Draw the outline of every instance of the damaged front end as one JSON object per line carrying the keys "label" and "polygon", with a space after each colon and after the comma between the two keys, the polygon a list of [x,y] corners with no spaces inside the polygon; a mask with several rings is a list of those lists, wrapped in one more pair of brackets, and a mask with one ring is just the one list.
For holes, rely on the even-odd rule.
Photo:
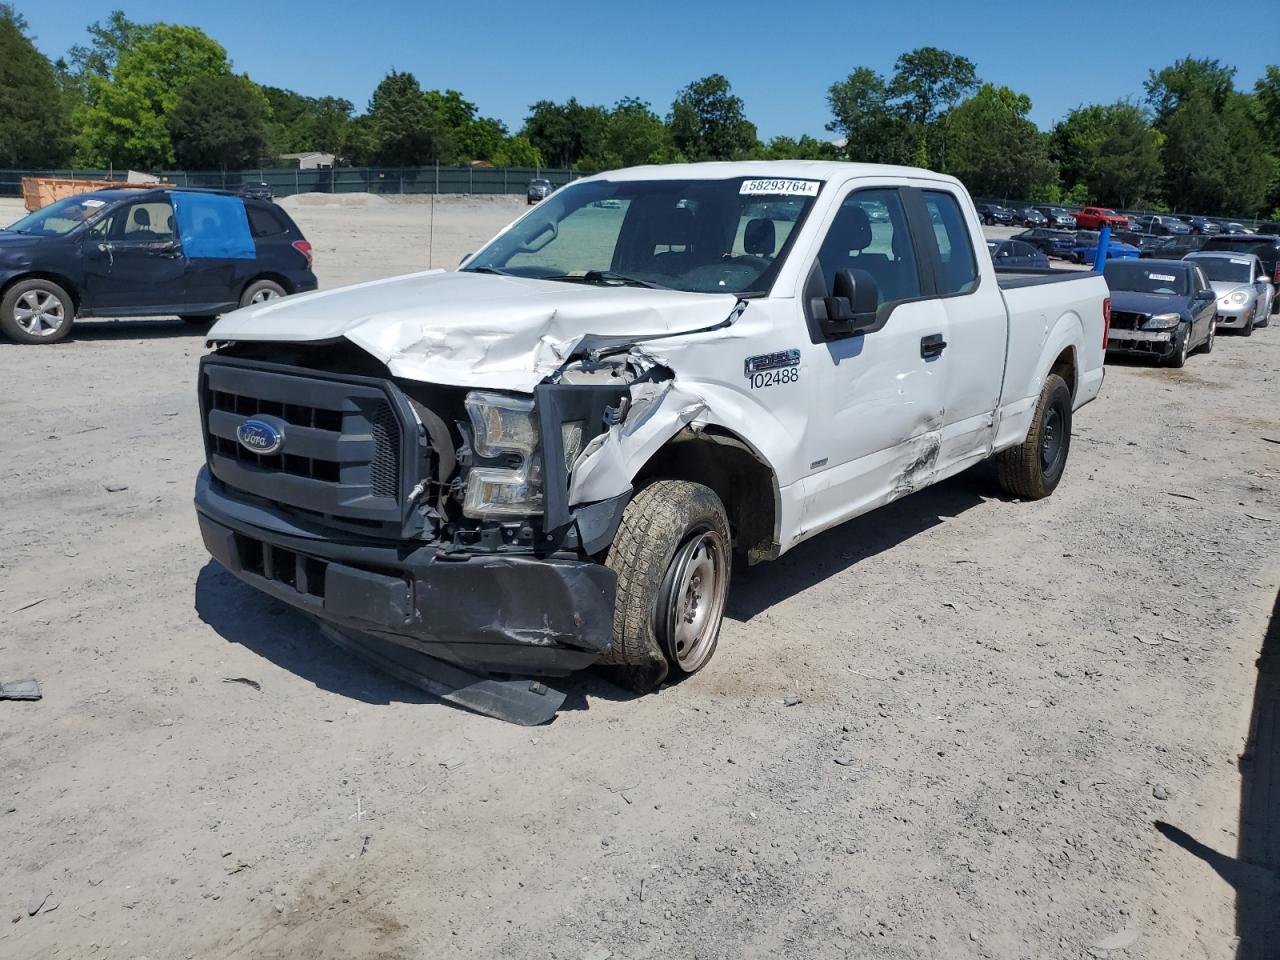
{"label": "damaged front end", "polygon": [[201,361],[200,392],[207,462],[197,482],[196,503],[203,539],[212,556],[240,579],[316,618],[332,640],[401,678],[462,706],[523,724],[548,721],[565,697],[543,682],[588,666],[607,654],[612,644],[615,576],[601,561],[630,498],[632,477],[653,451],[704,408],[699,399],[678,389],[672,371],[637,347],[606,356],[574,355],[527,394],[436,385],[392,376],[384,365],[343,340],[318,344],[227,343]]}

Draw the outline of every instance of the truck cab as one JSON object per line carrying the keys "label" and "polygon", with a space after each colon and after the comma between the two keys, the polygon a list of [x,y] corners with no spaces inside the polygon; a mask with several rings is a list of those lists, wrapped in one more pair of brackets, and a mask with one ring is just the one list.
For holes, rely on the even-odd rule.
{"label": "truck cab", "polygon": [[750,162],[639,167],[582,179],[554,193],[451,272],[436,271],[290,298],[228,314],[213,328],[199,378],[207,463],[197,480],[196,509],[212,556],[245,581],[314,615],[333,640],[456,702],[525,723],[546,719],[564,698],[544,680],[599,662],[637,691],[704,669],[715,652],[735,556],[747,564],[772,560],[818,533],[995,456],[1002,485],[1021,498],[1047,497],[1065,474],[1073,412],[1096,396],[1102,383],[1108,289],[1099,274],[1044,270],[998,272],[987,254],[975,205],[956,179],[913,168],[818,162]]}

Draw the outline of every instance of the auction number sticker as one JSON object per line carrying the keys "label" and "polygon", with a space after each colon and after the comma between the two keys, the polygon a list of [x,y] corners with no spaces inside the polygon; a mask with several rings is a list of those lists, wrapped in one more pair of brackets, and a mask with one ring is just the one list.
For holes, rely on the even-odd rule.
{"label": "auction number sticker", "polygon": [[1175,282],[1176,278],[1172,275],[1156,274],[1149,274],[1149,279],[1167,282]]}
{"label": "auction number sticker", "polygon": [[796,179],[749,179],[742,182],[739,195],[766,196],[816,196],[820,187],[820,181]]}
{"label": "auction number sticker", "polygon": [[92,209],[96,209],[105,205],[106,201],[94,198],[82,200],[82,206]]}

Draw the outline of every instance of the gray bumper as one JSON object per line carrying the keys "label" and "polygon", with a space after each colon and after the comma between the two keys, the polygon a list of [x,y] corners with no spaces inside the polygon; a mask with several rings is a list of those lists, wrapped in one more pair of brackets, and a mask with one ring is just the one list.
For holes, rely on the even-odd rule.
{"label": "gray bumper", "polygon": [[479,675],[562,676],[593,663],[611,646],[616,576],[603,565],[584,561],[495,554],[444,560],[434,546],[381,541],[355,542],[348,533],[323,538],[261,505],[244,502],[227,493],[202,470],[197,482],[195,503],[202,536],[209,553],[233,574],[253,586],[337,629],[349,644],[360,644],[362,637],[378,639],[377,648],[388,643],[420,655],[424,674],[433,659]]}

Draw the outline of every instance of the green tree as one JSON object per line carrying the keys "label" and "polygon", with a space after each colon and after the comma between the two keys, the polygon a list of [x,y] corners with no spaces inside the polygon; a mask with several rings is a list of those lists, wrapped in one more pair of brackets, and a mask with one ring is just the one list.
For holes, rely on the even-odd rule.
{"label": "green tree", "polygon": [[507,130],[504,124],[494,118],[478,117],[467,121],[462,125],[451,132],[459,158],[465,161],[479,161],[496,162],[494,158],[499,155],[508,138]]}
{"label": "green tree", "polygon": [[785,136],[776,136],[761,147],[757,155],[759,159],[772,160],[796,159],[801,160],[837,160],[841,158],[841,150],[834,144],[806,134],[796,138]]}
{"label": "green tree", "polygon": [[984,84],[975,95],[955,108],[952,114],[950,134],[951,143],[950,168],[974,193],[987,196],[1021,198],[1040,193],[1057,180],[1056,166],[1050,158],[1046,139],[1027,117],[1032,105],[1030,98],[1007,87]]}
{"label": "green tree", "polygon": [[975,64],[967,58],[935,47],[922,47],[899,56],[895,64],[894,74],[888,85],[888,93],[903,121],[908,125],[914,148],[915,163],[946,171],[949,119],[950,113],[964,97],[978,87]]}
{"label": "green tree", "polygon": [[0,2],[0,167],[43,167],[60,165],[68,159],[70,148],[67,103],[54,68],[28,37],[26,21],[10,4]]}
{"label": "green tree", "polygon": [[843,80],[830,85],[827,99],[834,118],[825,125],[827,130],[840,134],[845,141],[841,151],[847,159],[863,162],[884,163],[903,163],[904,125],[900,116],[890,108],[888,86],[881,76],[869,68],[858,67]]}
{"label": "green tree", "polygon": [[1159,194],[1162,174],[1160,149],[1163,138],[1151,125],[1147,116],[1138,105],[1121,101],[1110,105],[1093,105],[1075,109],[1056,125],[1051,136],[1051,154],[1059,165],[1062,179],[1065,183],[1085,185],[1088,200],[1118,207],[1149,206]]}
{"label": "green tree", "polygon": [[722,74],[712,74],[691,83],[680,91],[674,101],[668,120],[674,147],[690,161],[739,159],[750,154],[758,147],[756,127],[745,119],[743,101],[733,93],[729,81]]}
{"label": "green tree", "polygon": [[314,150],[341,155],[353,111],[353,105],[345,99],[333,97],[311,98],[283,88],[264,86],[260,88],[270,107],[271,119],[268,125],[268,152],[273,156]]}
{"label": "green tree", "polygon": [[506,140],[492,158],[495,165],[502,167],[531,167],[535,168],[543,166],[543,159],[537,148],[523,135],[515,135]]}
{"label": "green tree", "polygon": [[166,119],[177,163],[187,169],[238,169],[258,164],[265,150],[270,108],[267,99],[256,85],[245,76],[225,75],[210,75],[195,78],[184,87]]}
{"label": "green tree", "polygon": [[607,116],[600,153],[584,157],[581,162],[584,167],[595,170],[613,169],[638,165],[669,162],[676,158],[668,129],[648,103],[637,98],[627,97],[617,102]]}
{"label": "green tree", "polygon": [[1182,105],[1192,98],[1204,98],[1214,113],[1219,113],[1225,108],[1227,100],[1234,91],[1235,68],[1222,65],[1215,59],[1186,57],[1158,71],[1151,70],[1144,84],[1147,102],[1155,114],[1155,124],[1162,127]]}
{"label": "green tree", "polygon": [[165,118],[175,105],[180,92],[199,77],[229,75],[230,68],[224,48],[197,28],[160,23],[141,28],[119,54],[108,78],[92,72],[86,75],[87,88],[86,105],[74,118],[79,128],[75,138],[80,162],[100,166],[162,168],[172,163],[175,155]]}
{"label": "green tree", "polygon": [[546,100],[539,101],[531,106],[522,131],[523,136],[534,146],[549,165],[561,167],[571,167],[580,163],[585,156],[600,156],[603,149],[609,113],[602,107],[581,105],[573,97],[565,103],[559,104]]}
{"label": "green tree", "polygon": [[67,71],[81,86],[83,95],[88,93],[88,76],[95,76],[103,80],[110,79],[119,61],[121,54],[143,39],[151,29],[152,25],[139,24],[129,20],[123,11],[117,9],[111,12],[106,21],[97,21],[87,28],[90,39],[89,45],[72,45],[67,56]]}
{"label": "green tree", "polygon": [[449,147],[447,129],[438,114],[431,108],[416,78],[410,73],[393,70],[379,84],[372,96],[367,114],[371,147],[369,160],[374,164],[388,166],[417,166],[446,160]]}

